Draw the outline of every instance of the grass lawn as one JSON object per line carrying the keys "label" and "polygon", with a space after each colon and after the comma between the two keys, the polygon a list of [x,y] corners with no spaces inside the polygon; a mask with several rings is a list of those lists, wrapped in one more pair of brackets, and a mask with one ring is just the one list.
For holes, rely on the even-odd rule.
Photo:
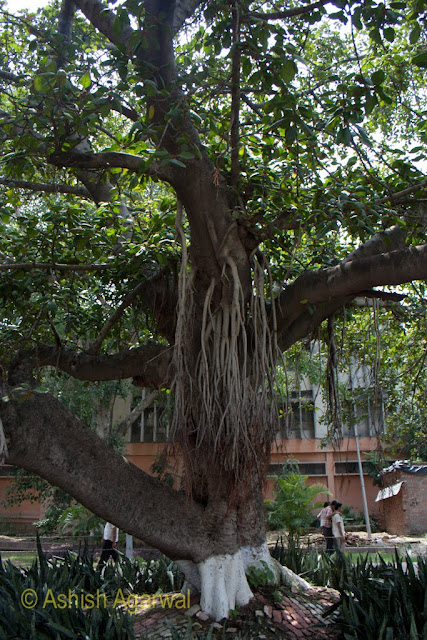
{"label": "grass lawn", "polygon": [[[395,552],[373,552],[368,552],[368,559],[374,562],[380,562],[380,558],[384,561],[388,563],[393,563],[395,560]],[[350,557],[354,562],[359,558],[363,558],[367,556],[367,551],[363,552],[355,550],[350,551],[346,550],[345,555]],[[400,558],[402,555],[400,552]]]}
{"label": "grass lawn", "polygon": [[[29,567],[37,557],[36,551],[5,551],[0,553],[3,562],[10,560],[15,566],[24,567]],[[380,562],[380,555],[384,562],[394,562],[395,558],[395,554],[392,552],[381,552],[373,551],[368,553],[369,559],[375,562]],[[354,562],[359,558],[365,558],[367,551],[357,551],[357,547],[356,549],[348,549],[345,551],[345,555],[350,557]],[[140,558],[136,557],[135,560],[140,561]]]}
{"label": "grass lawn", "polygon": [[15,566],[24,567],[30,567],[37,556],[37,552],[26,551],[22,552],[14,551],[5,551],[0,553],[2,561],[5,562],[9,559]]}

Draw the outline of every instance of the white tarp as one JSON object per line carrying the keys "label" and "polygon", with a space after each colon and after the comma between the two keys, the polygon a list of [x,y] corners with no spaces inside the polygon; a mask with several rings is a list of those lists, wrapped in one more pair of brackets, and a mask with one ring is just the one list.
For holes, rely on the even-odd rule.
{"label": "white tarp", "polygon": [[379,491],[375,500],[375,502],[377,502],[394,496],[398,494],[402,486],[403,482],[403,481],[397,483],[383,489]]}

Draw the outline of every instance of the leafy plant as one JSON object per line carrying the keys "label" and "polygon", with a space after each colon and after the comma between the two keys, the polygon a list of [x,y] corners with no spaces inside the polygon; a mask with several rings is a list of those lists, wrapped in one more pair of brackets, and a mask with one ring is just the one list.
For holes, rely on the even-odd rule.
{"label": "leafy plant", "polygon": [[319,483],[310,485],[306,483],[308,477],[301,474],[297,465],[292,461],[283,467],[280,475],[275,477],[274,500],[265,502],[265,507],[268,525],[272,530],[283,527],[288,528],[290,540],[301,534],[303,530],[309,526],[313,519],[313,510],[322,505],[313,501],[321,494],[329,494],[327,487]]}
{"label": "leafy plant", "polygon": [[265,586],[272,583],[274,580],[274,574],[265,561],[261,561],[262,567],[250,566],[246,574],[249,584],[252,588],[256,589],[261,586]]}
{"label": "leafy plant", "polygon": [[61,533],[68,533],[74,536],[87,536],[94,535],[96,539],[101,540],[104,525],[104,521],[100,518],[96,516],[87,508],[79,504],[74,504],[64,510],[59,518]]}
{"label": "leafy plant", "polygon": [[[167,637],[171,640],[211,640],[218,637],[216,632],[214,636],[214,629],[212,626],[207,632],[196,630],[190,620],[186,628],[184,629],[171,625],[168,627],[169,634]],[[249,635],[240,633],[231,635],[236,640],[247,640]],[[230,636],[231,634],[227,632],[226,626],[224,625],[222,633],[220,637],[224,640]],[[142,640],[150,640],[149,635],[144,635]]]}
{"label": "leafy plant", "polygon": [[[137,559],[133,562],[122,556],[116,565],[106,565],[101,573],[95,568],[93,556],[89,554],[87,544],[80,554],[67,552],[64,557],[48,559],[42,550],[39,537],[37,537],[37,558],[29,568],[18,568],[8,561],[4,563],[0,560],[0,589],[2,596],[0,603],[0,639],[24,638],[30,640],[54,640],[79,637],[94,640],[133,640],[133,618],[125,611],[111,605],[119,590],[127,594],[151,594],[181,589],[183,582],[183,575],[176,565],[163,556],[158,560],[146,561]],[[56,600],[60,594],[71,594],[86,606],[67,606],[63,608],[46,599],[49,594]],[[38,603],[32,608],[25,608],[22,603],[27,589],[33,590]],[[88,594],[99,599],[99,606],[92,607]]]}
{"label": "leafy plant", "polygon": [[[134,640],[133,619],[126,611],[108,606],[103,606],[105,600],[99,600],[102,604],[98,606],[91,606],[90,600],[84,599],[85,606],[74,606],[74,602],[83,602],[80,596],[95,591],[107,595],[108,589],[114,585],[110,582],[103,583],[101,577],[96,575],[86,551],[81,558],[70,554],[63,560],[48,561],[37,538],[38,557],[29,569],[18,568],[9,562],[0,562],[0,589],[2,596],[0,603],[0,638],[7,640],[22,638],[29,640],[54,640],[70,638],[89,638],[93,640]],[[76,598],[63,607],[49,601],[49,593],[54,600],[61,594],[66,595],[73,594]]]}
{"label": "leafy plant", "polygon": [[403,561],[396,550],[393,560],[386,562],[379,553],[374,558],[368,554],[354,558],[341,553],[331,557],[326,554],[304,549],[293,543],[285,547],[282,540],[277,542],[272,554],[277,560],[314,584],[331,586],[340,592],[340,602],[330,608],[329,614],[339,609],[338,621],[344,632],[346,640],[415,640],[424,639],[427,635],[427,558],[417,557],[415,561],[407,554]]}
{"label": "leafy plant", "polygon": [[315,550],[308,550],[301,548],[296,539],[290,539],[285,547],[282,537],[277,543],[270,554],[283,565],[312,583],[321,586],[325,586],[329,584],[331,579],[331,569],[335,561],[335,557]]}
{"label": "leafy plant", "polygon": [[336,587],[341,594],[341,610],[339,620],[348,639],[355,640],[363,640],[367,638],[378,638],[378,640],[417,640],[427,637],[427,602],[426,598],[427,578],[427,560],[419,556],[415,563],[407,553],[403,563],[397,552],[394,561],[387,563],[380,558],[380,563],[376,564],[365,558],[357,561],[355,566],[344,558],[340,559],[341,571]]}

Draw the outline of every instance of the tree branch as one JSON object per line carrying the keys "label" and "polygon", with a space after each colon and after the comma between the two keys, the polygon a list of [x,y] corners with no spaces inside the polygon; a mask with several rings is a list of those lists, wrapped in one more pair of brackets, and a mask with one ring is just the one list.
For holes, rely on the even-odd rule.
{"label": "tree branch", "polygon": [[311,282],[308,286],[309,303],[326,302],[342,296],[353,295],[373,286],[390,285],[399,285],[415,280],[427,280],[427,244],[415,247],[381,254],[359,260],[352,260],[316,273],[310,274],[308,278]]}
{"label": "tree branch", "polygon": [[134,31],[129,25],[123,25],[120,30],[114,28],[115,13],[108,9],[104,3],[99,0],[75,0],[75,4],[89,20],[93,26],[106,36],[109,41],[125,50],[129,56],[133,56],[133,51],[130,45],[131,38]]}
{"label": "tree branch", "polygon": [[319,0],[319,1],[302,7],[298,7],[294,9],[290,9],[285,11],[274,12],[270,13],[263,13],[251,12],[245,16],[244,20],[246,21],[254,19],[265,20],[265,21],[272,20],[278,20],[303,15],[311,12],[328,4],[329,0]]}
{"label": "tree branch", "polygon": [[365,298],[381,300],[385,302],[400,302],[406,298],[406,295],[402,294],[386,292],[382,291],[370,290],[360,291],[359,294],[362,298]]}
{"label": "tree branch", "polygon": [[232,22],[232,33],[233,41],[232,58],[231,81],[231,115],[230,132],[231,154],[231,183],[233,188],[237,189],[240,177],[239,156],[240,128],[240,67],[241,63],[240,24],[239,5],[238,0],[231,0]]}
{"label": "tree branch", "polygon": [[97,354],[103,342],[111,329],[123,315],[125,311],[133,302],[136,298],[149,289],[166,275],[169,275],[169,268],[165,268],[160,271],[150,278],[140,282],[127,294],[120,305],[112,314],[100,331],[97,338],[89,348],[89,352],[92,354]]}
{"label": "tree branch", "polygon": [[135,385],[157,389],[169,386],[173,372],[171,366],[172,350],[166,346],[149,344],[112,355],[92,355],[78,350],[46,345],[41,345],[34,349],[20,352],[9,367],[9,383],[13,385],[17,384],[23,380],[22,369],[24,363],[28,370],[26,376],[28,381],[31,377],[33,369],[43,366],[52,366],[76,379],[92,381],[102,381],[134,378]]}
{"label": "tree branch", "polygon": [[210,541],[203,520],[205,510],[180,492],[173,489],[128,462],[122,455],[111,448],[91,430],[85,427],[55,398],[49,394],[38,394],[30,391],[16,401],[12,389],[3,386],[1,395],[10,397],[8,402],[0,401],[0,416],[8,443],[7,464],[17,465],[36,473],[72,495],[94,513],[157,548],[172,558],[187,558],[198,561],[203,557],[203,545],[212,552],[215,543]]}
{"label": "tree branch", "polygon": [[[105,170],[111,168],[122,168],[137,173],[158,177],[163,180],[172,184],[177,181],[176,170],[179,168],[172,169],[172,165],[161,166],[158,162],[150,161],[149,157],[145,158],[140,156],[117,152],[103,152],[99,153],[83,152],[74,150],[65,152],[56,152],[48,156],[48,162],[54,166],[68,168],[98,170]],[[109,194],[111,187],[98,180],[95,186],[101,185],[104,189],[105,193],[96,199],[98,202],[103,201],[107,202],[111,199]],[[84,178],[79,173],[79,177],[82,182]],[[183,169],[179,169],[181,177]],[[87,175],[93,180],[88,171]],[[84,184],[89,187],[87,180]]]}
{"label": "tree branch", "polygon": [[111,269],[111,265],[107,264],[94,264],[90,265],[78,264],[43,263],[19,263],[14,262],[0,264],[0,270],[3,271],[7,270],[18,271],[31,271],[39,269],[53,271],[68,271],[77,272],[98,271],[102,271],[107,269]]}
{"label": "tree branch", "polygon": [[417,247],[383,253],[358,259],[344,261],[338,265],[321,271],[302,274],[280,294],[277,303],[281,331],[285,331],[293,323],[312,305],[327,304],[339,301],[340,306],[345,299],[354,297],[374,286],[403,284],[412,280],[427,279],[427,244]]}
{"label": "tree branch", "polygon": [[59,185],[35,182],[5,178],[0,178],[0,184],[14,188],[28,190],[35,192],[58,193],[77,195],[77,196],[91,199],[91,195],[87,188],[69,185]]}
{"label": "tree branch", "polygon": [[12,73],[1,70],[0,71],[0,79],[3,79],[15,84],[23,85],[28,84],[29,81],[23,76],[18,76]]}
{"label": "tree branch", "polygon": [[119,168],[124,168],[134,171],[140,171],[144,166],[146,161],[140,156],[117,152],[106,152],[96,153],[73,151],[67,152],[57,152],[50,155],[48,159],[51,164],[61,167],[73,167],[93,169],[105,169],[110,167]]}
{"label": "tree branch", "polygon": [[427,179],[422,182],[407,188],[403,190],[389,195],[376,200],[375,199],[375,204],[382,204],[388,202],[394,203],[399,201],[403,199],[408,195],[416,192],[423,189],[427,188]]}
{"label": "tree branch", "polygon": [[201,5],[203,0],[176,0],[175,5],[173,16],[172,25],[172,33],[175,35],[182,27],[185,21],[192,16],[197,8]]}
{"label": "tree branch", "polygon": [[350,296],[336,300],[330,303],[314,306],[306,305],[306,308],[300,313],[295,313],[292,319],[286,325],[281,321],[277,339],[279,349],[284,352],[297,342],[314,332],[317,327],[325,320],[337,312],[354,298]]}

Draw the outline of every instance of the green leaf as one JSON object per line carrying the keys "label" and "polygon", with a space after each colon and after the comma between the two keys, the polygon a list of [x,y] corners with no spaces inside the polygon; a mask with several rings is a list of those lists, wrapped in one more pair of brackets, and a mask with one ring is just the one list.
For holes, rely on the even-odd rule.
{"label": "green leaf", "polygon": [[372,82],[376,85],[382,84],[384,82],[385,78],[385,74],[383,70],[378,70],[373,73],[372,72],[371,78]]}
{"label": "green leaf", "polygon": [[92,82],[91,79],[90,75],[87,71],[82,77],[80,81],[80,85],[85,89],[89,88],[90,87]]}
{"label": "green leaf", "polygon": [[297,72],[297,67],[294,61],[287,59],[281,67],[280,72],[281,77],[285,83],[289,84],[294,78]]}
{"label": "green leaf", "polygon": [[392,42],[395,40],[395,30],[391,27],[389,27],[384,29],[384,37],[385,37],[387,41]]}
{"label": "green leaf", "polygon": [[34,88],[37,92],[42,93],[46,93],[49,87],[48,83],[47,83],[45,78],[41,75],[37,75],[34,80]]}
{"label": "green leaf", "polygon": [[427,50],[418,54],[412,58],[411,62],[415,65],[423,68],[427,68]]}
{"label": "green leaf", "polygon": [[186,165],[178,160],[179,159],[173,158],[169,160],[169,162],[177,166],[184,168],[186,168]]}
{"label": "green leaf", "polygon": [[369,93],[371,94],[366,95],[365,110],[365,114],[369,115],[378,103],[378,101],[376,96],[377,95]]}
{"label": "green leaf", "polygon": [[370,36],[373,41],[378,44],[382,44],[382,40],[380,32],[378,28],[374,28],[376,29],[372,29],[369,33]]}
{"label": "green leaf", "polygon": [[298,131],[297,127],[295,125],[291,125],[290,127],[286,129],[285,138],[287,144],[290,145],[297,139]]}
{"label": "green leaf", "polygon": [[347,146],[351,144],[352,139],[352,135],[350,129],[346,127],[341,127],[338,132],[336,139],[337,143],[341,143]]}
{"label": "green leaf", "polygon": [[409,38],[410,43],[415,45],[418,41],[420,37],[421,33],[421,27],[419,23],[417,23],[410,33]]}

